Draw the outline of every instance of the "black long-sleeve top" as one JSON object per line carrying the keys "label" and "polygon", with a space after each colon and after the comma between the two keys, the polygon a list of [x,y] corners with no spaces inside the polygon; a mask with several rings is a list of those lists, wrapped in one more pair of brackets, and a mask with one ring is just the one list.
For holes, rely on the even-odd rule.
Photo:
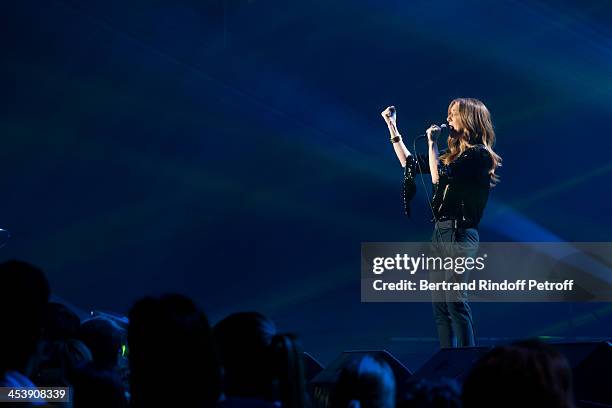
{"label": "black long-sleeve top", "polygon": [[[434,220],[440,221],[450,219],[457,220],[461,228],[477,228],[482,216],[488,199],[490,186],[490,177],[489,172],[492,166],[492,157],[484,145],[478,144],[467,149],[451,163],[447,165],[438,162],[439,184],[433,184],[433,192],[432,203]],[[414,176],[419,173],[430,173],[427,154],[408,156],[405,168],[404,187],[404,197],[406,213],[410,215],[409,203],[414,194],[415,189]]]}

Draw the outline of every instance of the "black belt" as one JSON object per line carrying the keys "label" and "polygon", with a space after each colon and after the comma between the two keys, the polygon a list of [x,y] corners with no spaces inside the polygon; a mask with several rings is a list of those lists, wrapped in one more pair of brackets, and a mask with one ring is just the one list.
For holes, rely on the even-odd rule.
{"label": "black belt", "polygon": [[468,221],[464,221],[455,219],[442,219],[435,222],[436,227],[441,228],[450,228],[455,229],[462,228],[466,229],[469,228],[473,228],[477,229],[479,228]]}
{"label": "black belt", "polygon": [[448,220],[444,220],[436,221],[436,226],[440,228],[450,228],[457,229],[459,225],[459,221],[455,219],[446,219]]}

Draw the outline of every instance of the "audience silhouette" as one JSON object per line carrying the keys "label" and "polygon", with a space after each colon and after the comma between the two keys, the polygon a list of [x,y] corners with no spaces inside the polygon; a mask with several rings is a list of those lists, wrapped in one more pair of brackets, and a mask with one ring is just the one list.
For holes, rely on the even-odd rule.
{"label": "audience silhouette", "polygon": [[[0,336],[0,387],[70,387],[71,402],[59,405],[66,407],[110,408],[173,407],[232,408],[309,408],[314,404],[304,380],[304,354],[298,339],[292,334],[279,333],[272,319],[256,312],[234,313],[221,320],[212,329],[206,316],[191,299],[179,294],[140,298],[129,311],[127,330],[108,317],[96,316],[81,322],[77,313],[61,303],[50,302],[50,285],[40,269],[26,262],[12,260],[0,263],[0,322],[5,328]],[[461,388],[452,380],[407,382],[396,395],[395,377],[389,366],[372,355],[365,354],[351,360],[340,369],[333,387],[323,408],[489,408],[537,407],[542,408],[575,408],[571,371],[566,359],[552,347],[538,341],[526,340],[492,349],[474,364]],[[39,399],[29,404],[39,406],[46,404]]]}
{"label": "audience silhouette", "polygon": [[215,405],[221,396],[221,372],[214,348],[211,328],[206,317],[189,298],[180,295],[172,294],[157,298],[146,297],[136,302],[129,312],[128,340],[131,396],[132,407],[172,406],[183,407],[207,407]]}
{"label": "audience silhouette", "polygon": [[494,406],[498,408],[520,407],[525,406],[543,408],[570,408],[574,407],[571,370],[566,359],[552,347],[535,340],[526,340],[507,346],[497,347],[486,354],[473,368],[464,383],[462,396],[464,408],[482,408]]}
{"label": "audience silhouette", "polygon": [[342,368],[339,374],[334,388],[330,397],[330,408],[392,408],[395,406],[396,390],[395,378],[389,366],[383,361],[369,355],[364,355],[350,361],[346,366]]}

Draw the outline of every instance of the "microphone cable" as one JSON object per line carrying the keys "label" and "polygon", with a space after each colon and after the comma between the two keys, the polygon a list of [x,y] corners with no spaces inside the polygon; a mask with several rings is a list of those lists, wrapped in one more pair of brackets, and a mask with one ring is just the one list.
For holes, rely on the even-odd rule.
{"label": "microphone cable", "polygon": [[423,134],[416,137],[413,141],[413,149],[414,155],[419,171],[420,179],[426,194],[426,200],[429,206],[434,222],[434,231],[437,233],[438,243],[442,242],[442,237],[437,225],[438,221],[433,207],[433,191],[430,199],[430,194],[428,189],[426,186],[420,161],[417,153],[416,144],[417,140],[423,138],[427,138],[426,134]]}

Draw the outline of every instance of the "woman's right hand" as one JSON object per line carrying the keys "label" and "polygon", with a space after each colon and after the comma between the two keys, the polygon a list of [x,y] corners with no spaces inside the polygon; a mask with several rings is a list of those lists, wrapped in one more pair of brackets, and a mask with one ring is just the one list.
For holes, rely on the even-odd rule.
{"label": "woman's right hand", "polygon": [[384,119],[388,126],[396,126],[396,110],[394,106],[388,106],[382,113],[381,111],[381,115]]}

